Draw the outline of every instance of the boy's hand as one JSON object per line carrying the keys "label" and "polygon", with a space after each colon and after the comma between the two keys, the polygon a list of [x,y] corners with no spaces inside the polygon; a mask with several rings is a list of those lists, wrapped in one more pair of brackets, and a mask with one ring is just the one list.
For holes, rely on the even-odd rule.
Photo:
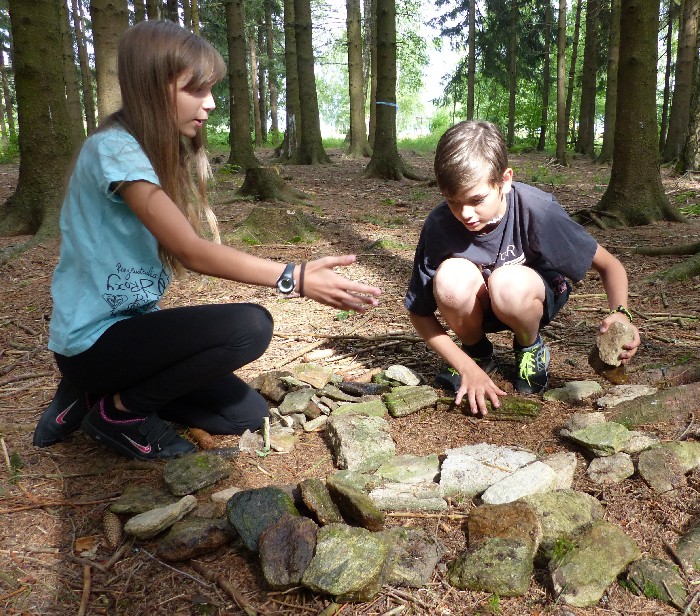
{"label": "boy's hand", "polygon": [[468,408],[472,415],[481,416],[487,415],[487,411],[486,400],[489,399],[494,408],[500,408],[499,396],[508,395],[505,391],[501,390],[479,366],[464,353],[466,359],[465,365],[458,369],[461,380],[461,384],[455,399],[455,404],[460,405],[465,395]]}
{"label": "boy's hand", "polygon": [[618,312],[613,312],[606,317],[602,322],[600,328],[600,333],[605,333],[613,322],[618,321],[630,326],[634,333],[634,338],[632,342],[623,346],[624,350],[620,353],[619,358],[622,364],[625,364],[636,354],[637,350],[641,343],[639,332],[636,326],[630,322],[625,314]]}
{"label": "boy's hand", "polygon": [[[337,266],[346,266],[352,264],[357,258],[353,255],[325,257],[310,261],[306,265],[303,283],[303,295],[316,301],[336,308],[355,311],[362,314],[371,306],[377,306],[379,302],[377,298],[383,292],[379,288],[350,280],[336,273],[333,268]],[[301,279],[296,289],[301,292]]]}

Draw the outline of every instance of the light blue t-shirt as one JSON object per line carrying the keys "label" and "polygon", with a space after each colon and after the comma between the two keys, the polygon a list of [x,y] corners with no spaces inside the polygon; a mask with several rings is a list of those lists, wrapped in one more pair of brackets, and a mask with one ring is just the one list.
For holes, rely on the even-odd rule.
{"label": "light blue t-shirt", "polygon": [[65,356],[72,356],[87,350],[109,326],[120,320],[139,314],[155,310],[171,279],[171,273],[159,259],[157,240],[139,220],[121,197],[110,190],[116,182],[144,180],[159,186],[159,180],[150,162],[136,140],[124,129],[117,127],[94,134],[85,141],[70,179],[60,218],[61,245],[59,262],[55,270],[51,287],[53,306],[49,332],[49,349]]}

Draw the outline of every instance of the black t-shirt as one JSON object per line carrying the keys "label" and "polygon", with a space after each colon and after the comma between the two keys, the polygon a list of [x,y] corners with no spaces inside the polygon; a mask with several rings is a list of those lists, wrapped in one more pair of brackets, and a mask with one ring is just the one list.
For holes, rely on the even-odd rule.
{"label": "black t-shirt", "polygon": [[444,260],[455,257],[464,258],[479,266],[486,278],[495,268],[516,264],[525,265],[539,272],[557,272],[574,281],[581,280],[590,267],[598,245],[595,239],[582,227],[571,219],[552,195],[534,187],[514,181],[511,191],[506,194],[507,208],[503,218],[495,229],[487,233],[475,233],[470,231],[454,217],[445,202],[435,207],[427,217],[421,232],[415,255],[412,276],[404,301],[405,307],[414,314],[425,316],[433,314],[437,308],[432,289],[432,281],[437,269]]}

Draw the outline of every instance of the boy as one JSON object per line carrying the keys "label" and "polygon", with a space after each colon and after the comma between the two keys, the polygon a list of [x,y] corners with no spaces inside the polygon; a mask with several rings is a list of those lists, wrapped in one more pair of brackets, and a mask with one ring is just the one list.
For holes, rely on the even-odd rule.
{"label": "boy", "polygon": [[[499,408],[499,397],[506,394],[488,376],[496,367],[493,358],[493,346],[485,334],[508,329],[513,331],[517,373],[515,387],[519,393],[539,393],[547,387],[550,355],[539,334],[540,328],[550,322],[567,301],[571,288],[567,278],[578,282],[591,267],[599,273],[611,311],[603,320],[599,331],[604,332],[615,321],[632,322],[632,316],[628,308],[628,279],[623,265],[568,216],[550,193],[513,181],[513,170],[508,167],[507,151],[502,135],[492,123],[466,120],[448,129],[438,143],[434,164],[438,187],[445,199],[426,218],[416,251],[412,276],[404,302],[416,331],[441,358],[454,368],[453,377],[438,375],[456,391],[456,405],[466,396],[471,414],[486,415],[486,399]],[[619,356],[624,364],[636,353],[641,340],[634,325],[635,337]],[[462,344],[456,345],[435,316],[437,309]]]}

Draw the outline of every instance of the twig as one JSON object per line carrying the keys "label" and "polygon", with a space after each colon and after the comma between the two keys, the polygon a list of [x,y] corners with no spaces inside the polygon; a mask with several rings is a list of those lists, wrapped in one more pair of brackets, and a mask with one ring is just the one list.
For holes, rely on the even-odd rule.
{"label": "twig", "polygon": [[692,412],[690,415],[690,420],[687,426],[683,432],[676,438],[673,440],[680,441],[684,439],[684,438],[688,433],[691,429],[694,423],[694,415]]}
{"label": "twig", "polygon": [[39,501],[36,503],[29,505],[25,505],[9,509],[4,509],[0,510],[0,514],[4,515],[24,511],[46,507],[56,507],[63,506],[72,507],[85,506],[110,502],[116,499],[120,493],[116,493],[106,497],[98,499],[94,499],[82,501],[54,500]]}
{"label": "twig", "polygon": [[161,565],[179,574],[192,580],[205,587],[210,588],[211,585],[195,576],[193,576],[181,570],[166,563],[155,556],[143,548],[137,548],[136,551],[140,553],[143,553],[153,560],[157,562]]}
{"label": "twig", "polygon": [[190,566],[207,580],[215,583],[231,597],[241,609],[249,616],[257,616],[258,613],[249,603],[222,575],[218,575],[203,564],[197,561],[191,560],[189,563]]}
{"label": "twig", "polygon": [[404,605],[400,605],[388,611],[383,613],[381,616],[395,616],[402,613],[406,608],[406,606]]}
{"label": "twig", "polygon": [[13,471],[9,455],[4,438],[0,436],[0,446],[2,449],[6,465],[8,470],[8,474],[10,477],[13,475]]}
{"label": "twig", "polygon": [[84,564],[83,569],[83,587],[81,600],[78,612],[77,611],[78,616],[84,616],[86,612],[89,601],[91,581],[91,571],[90,566]]}
{"label": "twig", "polygon": [[67,558],[70,560],[78,564],[89,567],[94,567],[103,573],[107,573],[108,571],[105,566],[99,563],[92,560],[86,558],[82,558],[68,553]]}
{"label": "twig", "polygon": [[328,359],[326,363],[331,363],[349,357],[353,357],[360,354],[370,352],[376,351],[378,349],[396,345],[401,343],[403,340],[394,340],[363,349],[359,349],[339,355],[334,356]]}
{"label": "twig", "polygon": [[683,613],[684,615],[685,616],[689,616],[692,614],[692,610],[694,605],[700,596],[700,590],[695,592],[693,596],[689,601]]}
{"label": "twig", "polygon": [[0,376],[7,374],[23,363],[30,360],[36,355],[41,352],[45,350],[45,346],[42,345],[37,347],[28,353],[21,359],[11,364],[0,371]]}
{"label": "twig", "polygon": [[388,594],[410,602],[415,604],[429,611],[430,611],[430,607],[422,601],[406,592],[395,588],[392,588],[388,593]]}
{"label": "twig", "polygon": [[124,557],[126,553],[132,549],[134,540],[132,538],[117,549],[111,558],[104,565],[107,570],[111,569],[116,563]]}

